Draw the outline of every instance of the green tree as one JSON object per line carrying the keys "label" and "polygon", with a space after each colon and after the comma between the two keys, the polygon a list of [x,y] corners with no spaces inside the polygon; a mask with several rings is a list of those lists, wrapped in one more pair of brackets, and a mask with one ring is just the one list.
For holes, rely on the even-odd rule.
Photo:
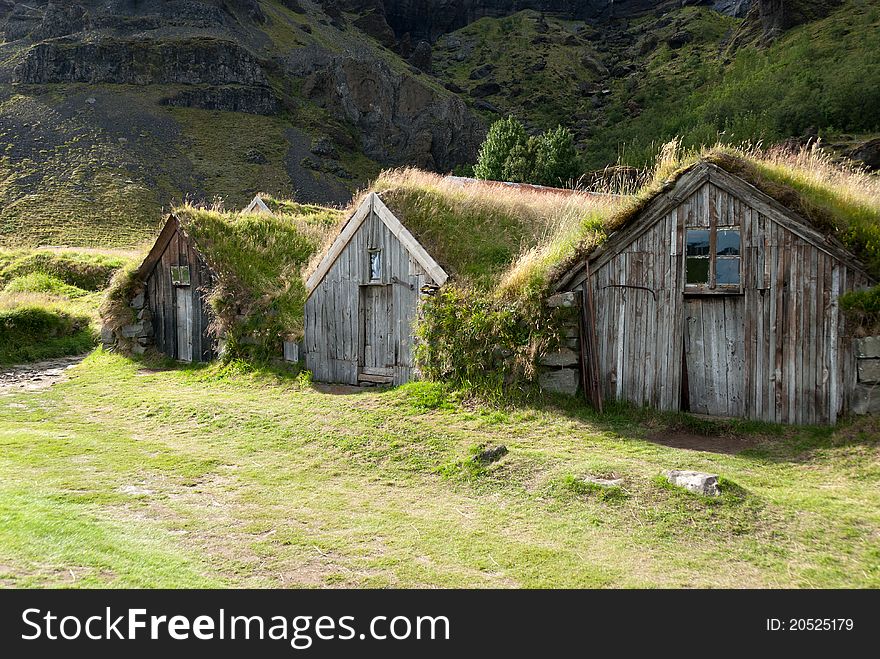
{"label": "green tree", "polygon": [[574,137],[569,129],[559,125],[554,129],[548,130],[538,138],[535,148],[534,163],[530,182],[551,186],[565,186],[581,175],[582,169],[579,156],[575,147]]}
{"label": "green tree", "polygon": [[477,163],[474,168],[474,176],[479,179],[494,180],[503,180],[505,175],[505,164],[509,157],[517,148],[526,149],[528,140],[525,129],[521,123],[511,115],[506,118],[498,120],[492,124],[481,147]]}
{"label": "green tree", "polygon": [[540,139],[535,137],[529,137],[524,143],[516,144],[512,149],[504,162],[502,170],[502,180],[511,182],[524,183],[534,183],[535,165]]}

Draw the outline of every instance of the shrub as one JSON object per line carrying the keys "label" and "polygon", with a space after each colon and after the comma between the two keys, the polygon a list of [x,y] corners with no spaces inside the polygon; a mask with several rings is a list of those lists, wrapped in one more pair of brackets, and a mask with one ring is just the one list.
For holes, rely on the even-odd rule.
{"label": "shrub", "polygon": [[474,174],[476,178],[495,181],[504,180],[506,162],[515,149],[524,149],[527,144],[527,136],[523,125],[511,115],[493,123],[489,130],[480,150],[477,163],[474,168]]}
{"label": "shrub", "polygon": [[528,137],[522,124],[510,115],[494,123],[490,128],[480,151],[478,161],[474,168],[474,176],[479,179],[534,184],[559,187],[569,185],[581,175],[581,162],[575,146],[574,137],[570,130],[560,125],[538,136]]}
{"label": "shrub", "polygon": [[543,309],[541,299],[534,300],[532,307],[520,301],[505,300],[474,288],[450,285],[440,291],[423,305],[422,317],[416,328],[417,340],[415,356],[423,375],[430,379],[446,381],[455,387],[498,399],[509,398],[530,389],[536,373],[537,356],[560,342],[562,325],[566,310],[550,311]]}

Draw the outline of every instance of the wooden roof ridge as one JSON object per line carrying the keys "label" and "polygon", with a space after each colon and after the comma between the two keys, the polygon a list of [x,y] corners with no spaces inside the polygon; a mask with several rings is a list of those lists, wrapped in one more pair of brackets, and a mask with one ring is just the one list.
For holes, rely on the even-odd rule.
{"label": "wooden roof ridge", "polygon": [[337,236],[325,252],[315,269],[307,278],[306,284],[307,294],[311,295],[330,270],[345,248],[370,214],[375,213],[410,254],[438,285],[443,285],[449,276],[445,271],[385,204],[377,193],[373,191],[368,194],[342,226]]}
{"label": "wooden roof ridge", "polygon": [[151,273],[156,266],[175,233],[181,228],[180,221],[176,213],[172,212],[167,217],[162,229],[153,245],[136,271],[138,277],[145,280]]}
{"label": "wooden roof ridge", "polygon": [[589,261],[591,270],[600,267],[621,249],[637,239],[707,182],[713,183],[741,201],[755,208],[769,219],[795,234],[819,249],[865,275],[871,281],[875,280],[851,251],[842,244],[834,235],[817,229],[810,221],[761,190],[741,176],[730,172],[717,164],[706,159],[702,159],[680,172],[648,198],[637,211],[610,235],[606,241],[577,258],[576,262],[564,270],[556,279],[552,289],[558,291],[563,290],[582,279],[577,276],[583,273],[585,262]]}

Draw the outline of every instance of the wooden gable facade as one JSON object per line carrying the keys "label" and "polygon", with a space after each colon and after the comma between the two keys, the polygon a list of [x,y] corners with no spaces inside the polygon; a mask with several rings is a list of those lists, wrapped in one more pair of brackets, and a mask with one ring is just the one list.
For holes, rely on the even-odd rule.
{"label": "wooden gable facade", "polygon": [[832,423],[849,408],[856,381],[854,342],[848,338],[838,299],[842,294],[874,283],[858,262],[837,241],[816,231],[805,220],[746,182],[711,163],[700,163],[680,177],[672,188],[656,196],[636,216],[558,282],[557,290],[580,290],[591,304],[596,352],[592,374],[584,382],[597,382],[602,400],[618,399],[662,409],[799,424]]}
{"label": "wooden gable facade", "polygon": [[149,309],[153,330],[153,341],[156,349],[174,359],[186,362],[207,362],[217,357],[215,339],[207,333],[210,320],[204,291],[212,282],[212,274],[193,242],[181,229],[177,216],[170,215],[155,244],[138,270],[138,276],[144,283],[145,305]]}
{"label": "wooden gable facade", "polygon": [[449,276],[374,192],[370,193],[354,212],[307,281],[308,298],[305,305],[304,330],[304,348],[305,364],[317,381],[352,384],[367,383],[402,384],[417,377],[413,356],[414,339],[413,332],[421,295],[443,285]]}

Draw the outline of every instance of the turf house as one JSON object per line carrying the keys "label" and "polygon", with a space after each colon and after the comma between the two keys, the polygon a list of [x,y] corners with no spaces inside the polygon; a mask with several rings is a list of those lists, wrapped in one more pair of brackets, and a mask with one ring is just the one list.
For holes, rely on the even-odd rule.
{"label": "turf house", "polygon": [[276,210],[238,213],[201,209],[189,206],[179,208],[169,215],[158,237],[138,268],[121,273],[113,282],[102,311],[104,343],[126,352],[142,354],[150,349],[181,362],[206,362],[223,354],[280,360],[285,346],[295,345],[302,337],[302,313],[305,294],[301,271],[338,218],[338,211],[321,207],[269,200]]}
{"label": "turf house", "polygon": [[386,172],[354,206],[349,218],[307,275],[308,298],[305,307],[305,364],[316,380],[352,384],[400,384],[419,377],[416,328],[424,303],[435,298],[450,280],[458,286],[483,291],[487,297],[504,273],[525,251],[538,243],[563,206],[578,209],[593,203],[594,196],[535,186],[519,186],[454,177],[443,177],[414,170]]}
{"label": "turf house", "polygon": [[880,355],[866,352],[867,342],[841,308],[841,297],[877,283],[866,265],[836,236],[846,220],[813,202],[804,192],[763,175],[760,167],[743,158],[717,157],[686,166],[614,222],[615,230],[604,242],[581,251],[556,273],[554,291],[582,308],[583,351],[577,365],[586,395],[593,400],[623,400],[660,409],[789,423],[835,423],[840,415],[864,405],[865,388],[872,380],[869,361]]}

